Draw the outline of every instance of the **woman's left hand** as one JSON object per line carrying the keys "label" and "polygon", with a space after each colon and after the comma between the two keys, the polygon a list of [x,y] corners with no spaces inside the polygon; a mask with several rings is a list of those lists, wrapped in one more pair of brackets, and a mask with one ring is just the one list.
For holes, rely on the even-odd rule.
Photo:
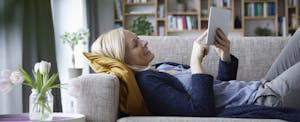
{"label": "woman's left hand", "polygon": [[217,53],[221,59],[223,61],[227,62],[231,62],[230,49],[230,42],[227,38],[226,36],[220,28],[219,27],[216,31],[215,41],[214,45],[215,43],[215,49]]}

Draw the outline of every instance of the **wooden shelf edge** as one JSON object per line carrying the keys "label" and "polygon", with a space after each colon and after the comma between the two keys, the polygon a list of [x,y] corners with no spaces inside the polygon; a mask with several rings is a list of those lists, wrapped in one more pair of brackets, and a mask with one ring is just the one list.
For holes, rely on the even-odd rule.
{"label": "wooden shelf edge", "polygon": [[297,30],[299,28],[297,27],[295,28],[289,27],[288,30]]}
{"label": "wooden shelf edge", "polygon": [[128,13],[123,14],[126,16],[144,16],[142,15],[149,16],[155,16],[155,13],[133,13],[135,14]]}
{"label": "wooden shelf edge", "polygon": [[133,6],[144,5],[148,6],[146,5],[155,5],[155,3],[153,2],[150,2],[146,3],[125,3],[126,6]]}
{"label": "wooden shelf edge", "polygon": [[276,2],[276,0],[246,0],[243,2],[247,3],[252,2],[250,3],[255,2]]}
{"label": "wooden shelf edge", "polygon": [[208,21],[208,17],[203,17],[205,18],[201,17],[200,20],[203,21]]}
{"label": "wooden shelf edge", "polygon": [[198,30],[169,30],[166,32],[172,32],[170,33],[175,32],[200,32],[200,30],[196,29]]}
{"label": "wooden shelf edge", "polygon": [[168,12],[168,15],[198,15],[198,13],[196,12]]}
{"label": "wooden shelf edge", "polygon": [[275,16],[244,16],[244,19],[275,19]]}
{"label": "wooden shelf edge", "polygon": [[243,33],[243,29],[231,29],[230,32],[239,32]]}
{"label": "wooden shelf edge", "polygon": [[166,21],[166,19],[164,18],[157,18],[157,21]]}
{"label": "wooden shelf edge", "polygon": [[124,20],[116,19],[115,18],[114,22],[122,22]]}

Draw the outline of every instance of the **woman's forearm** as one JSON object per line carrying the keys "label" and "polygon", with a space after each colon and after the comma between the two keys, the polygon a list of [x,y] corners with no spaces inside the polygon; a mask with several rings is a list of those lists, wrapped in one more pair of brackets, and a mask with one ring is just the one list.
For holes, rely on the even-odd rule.
{"label": "woman's forearm", "polygon": [[225,62],[231,62],[231,56],[229,52],[221,56],[221,60]]}
{"label": "woman's forearm", "polygon": [[196,58],[191,58],[191,64],[190,62],[191,66],[191,70],[192,74],[193,74],[202,73],[200,74],[205,73],[204,69],[202,65],[202,61],[200,59]]}

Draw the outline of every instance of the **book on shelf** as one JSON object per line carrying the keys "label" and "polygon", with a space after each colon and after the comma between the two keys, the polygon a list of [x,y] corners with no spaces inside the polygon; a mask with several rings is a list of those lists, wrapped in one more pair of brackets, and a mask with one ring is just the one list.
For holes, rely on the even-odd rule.
{"label": "book on shelf", "polygon": [[160,36],[164,36],[165,31],[165,27],[163,26],[159,26],[158,29],[158,35]]}
{"label": "book on shelf", "polygon": [[169,30],[171,30],[175,28],[176,28],[176,26],[174,27],[173,23],[174,24],[173,20],[174,22],[173,18],[174,19],[173,15],[168,15],[168,25],[167,25]]}
{"label": "book on shelf", "polygon": [[268,16],[268,9],[264,9],[264,8],[268,8],[268,3],[264,2],[263,5],[262,9],[263,13],[263,16],[266,16],[264,17]]}
{"label": "book on shelf", "polygon": [[187,16],[186,18],[187,24],[187,28],[188,30],[192,30],[192,23],[191,16]]}
{"label": "book on shelf", "polygon": [[115,0],[115,7],[117,18],[116,19],[122,20],[123,19],[122,10],[122,1],[120,0]]}
{"label": "book on shelf", "polygon": [[292,14],[291,17],[291,27],[293,28],[297,28],[298,26],[298,16],[296,14]]}
{"label": "book on shelf", "polygon": [[297,6],[297,4],[296,0],[288,0],[288,6]]}
{"label": "book on shelf", "polygon": [[286,24],[286,18],[284,16],[280,16],[282,17],[279,17],[279,36],[287,37],[285,36],[287,36],[286,33],[287,35]]}
{"label": "book on shelf", "polygon": [[158,7],[158,17],[160,18],[164,18],[165,14],[164,16],[165,11],[164,13],[165,7],[163,4],[160,4]]}
{"label": "book on shelf", "polygon": [[217,7],[221,7],[219,8],[226,7],[230,7],[230,3],[231,5],[230,0],[212,0],[212,6]]}
{"label": "book on shelf", "polygon": [[154,11],[130,11],[129,14],[154,14]]}
{"label": "book on shelf", "polygon": [[264,17],[269,16],[274,16],[275,14],[275,3],[271,2],[256,2],[254,3],[246,3],[245,6],[245,16],[266,16]]}
{"label": "book on shelf", "polygon": [[147,0],[126,0],[126,3],[147,3],[149,1]]}
{"label": "book on shelf", "polygon": [[197,17],[195,16],[185,16],[187,15],[181,16],[177,16],[169,15],[168,18],[168,29],[171,30],[190,30],[197,29]]}
{"label": "book on shelf", "polygon": [[175,29],[179,30],[183,30],[183,21],[182,16],[177,16],[176,18],[177,22],[176,20],[177,26],[177,28]]}

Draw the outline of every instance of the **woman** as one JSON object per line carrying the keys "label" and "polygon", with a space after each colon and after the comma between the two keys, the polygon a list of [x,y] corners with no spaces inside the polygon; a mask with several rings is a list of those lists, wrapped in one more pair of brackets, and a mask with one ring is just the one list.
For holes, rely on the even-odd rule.
{"label": "woman", "polygon": [[[149,65],[155,56],[148,50],[147,41],[139,39],[133,32],[121,29],[117,29],[101,35],[92,45],[92,53],[98,56],[107,57],[114,59],[126,65],[135,72],[136,81],[125,81],[125,83],[137,82],[138,86],[149,112],[155,115],[173,115],[196,116],[214,116],[217,110],[232,106],[236,106],[248,104],[252,104],[270,106],[280,106],[282,102],[282,97],[299,87],[297,81],[300,80],[296,73],[300,72],[299,54],[300,50],[300,41],[294,37],[300,36],[300,30],[298,30],[293,38],[291,38],[268,72],[263,81],[251,81],[247,82],[241,81],[235,81],[238,64],[238,59],[230,54],[230,42],[220,29],[216,29],[215,44],[215,48],[217,53],[220,58],[218,75],[215,82],[210,74],[206,74],[201,64],[204,58],[208,53],[208,47],[201,42],[208,36],[206,32],[194,41],[192,50],[190,66],[173,63],[162,63],[155,65],[155,69],[151,69]],[[128,91],[132,88],[125,88],[121,88],[120,104],[122,104],[122,99],[127,99],[122,95],[128,95],[133,93]],[[132,108],[125,105],[121,107],[121,111],[130,114],[127,110]],[[122,93],[122,89],[125,89],[126,93]],[[91,65],[95,71],[95,65]],[[121,82],[121,86],[125,84]],[[106,63],[106,65],[111,63]],[[126,86],[131,86],[127,84]],[[140,114],[132,112],[135,114]]]}

